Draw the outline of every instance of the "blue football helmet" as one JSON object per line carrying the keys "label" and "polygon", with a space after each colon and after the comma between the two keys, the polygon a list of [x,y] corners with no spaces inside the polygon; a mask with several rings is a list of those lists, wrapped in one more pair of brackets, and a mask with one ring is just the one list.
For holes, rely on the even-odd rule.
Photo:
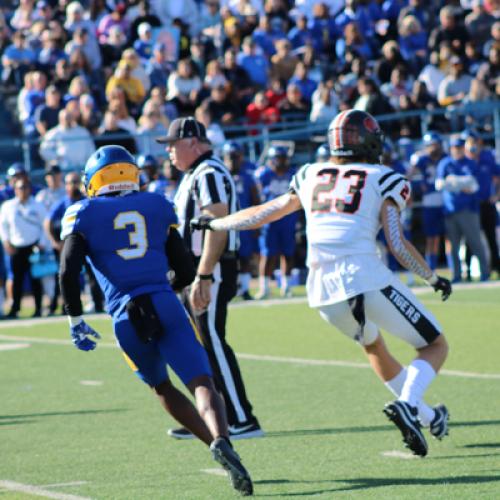
{"label": "blue football helmet", "polygon": [[7,178],[10,179],[16,175],[27,174],[27,172],[25,168],[23,163],[19,162],[16,162],[9,167],[7,171]]}
{"label": "blue football helmet", "polygon": [[429,146],[427,145],[437,144],[442,145],[443,140],[440,134],[436,132],[429,132],[425,134],[424,133],[423,140],[424,145]]}
{"label": "blue football helmet", "polygon": [[227,142],[223,145],[222,152],[224,156],[229,155],[235,154],[239,154],[243,153],[243,148],[241,144],[235,141],[229,141],[231,142]]}
{"label": "blue football helmet", "polygon": [[315,155],[315,161],[318,162],[325,162],[329,160],[330,156],[330,149],[328,144],[324,143],[317,148]]}
{"label": "blue football helmet", "polygon": [[268,151],[267,155],[269,159],[275,159],[281,157],[288,157],[288,149],[284,146],[271,146]]}
{"label": "blue football helmet", "polygon": [[139,169],[143,169],[147,167],[151,167],[155,169],[159,168],[158,167],[158,163],[156,159],[153,155],[148,154],[146,155],[140,155],[137,159],[137,166]]}
{"label": "blue football helmet", "polygon": [[88,196],[92,197],[122,191],[139,191],[139,170],[134,158],[124,147],[113,145],[111,146],[104,146],[95,151],[86,163],[84,171],[84,183]]}

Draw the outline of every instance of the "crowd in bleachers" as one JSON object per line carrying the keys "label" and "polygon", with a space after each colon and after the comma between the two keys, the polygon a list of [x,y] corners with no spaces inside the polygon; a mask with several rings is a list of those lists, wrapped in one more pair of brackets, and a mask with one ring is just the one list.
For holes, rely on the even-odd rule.
{"label": "crowd in bleachers", "polygon": [[[494,100],[500,92],[500,2],[496,0],[323,0],[185,0],[181,1],[157,0],[4,0],[0,2],[0,63],[2,96],[16,96],[15,118],[21,134],[31,142],[32,166],[60,167],[64,170],[80,170],[96,147],[108,144],[121,144],[134,154],[149,158],[157,170],[142,179],[155,190],[166,190],[171,197],[179,176],[174,167],[165,161],[166,176],[158,176],[166,151],[153,139],[166,133],[169,123],[178,116],[193,115],[207,127],[208,137],[218,149],[234,137],[233,125],[246,125],[247,135],[259,135],[262,126],[294,121],[327,124],[338,111],[353,107],[377,115],[403,111],[450,110],[462,104]],[[384,123],[384,130],[395,141],[406,138],[420,142],[423,128],[447,134],[468,128],[490,138],[493,130],[493,113],[470,112],[457,122],[445,114],[429,114],[423,127],[421,115]],[[406,172],[416,177],[417,194],[421,197],[418,168],[409,151],[404,158]],[[2,191],[2,201],[16,195],[10,187]],[[496,190],[491,179],[490,199]],[[266,295],[265,279],[260,293]],[[290,266],[283,266],[283,273],[290,272]],[[46,216],[54,208],[46,206]]]}

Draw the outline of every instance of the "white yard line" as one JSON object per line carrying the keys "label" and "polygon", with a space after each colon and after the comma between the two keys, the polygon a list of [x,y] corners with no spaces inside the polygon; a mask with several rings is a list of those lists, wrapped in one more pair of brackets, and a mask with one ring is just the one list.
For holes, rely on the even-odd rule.
{"label": "white yard line", "polygon": [[[236,353],[238,358],[247,360],[256,361],[273,362],[313,366],[330,366],[352,368],[370,369],[370,365],[366,363],[337,360],[324,360],[301,358],[265,355],[261,355],[245,353]],[[2,335],[0,333],[0,341],[29,342],[39,344],[62,345],[72,345],[70,340],[54,339],[49,339],[38,337],[25,337]],[[500,380],[500,373],[484,373],[453,370],[445,370],[440,371],[441,375],[464,378]],[[116,343],[106,342],[98,342],[99,348],[117,348]]]}
{"label": "white yard line", "polygon": [[90,497],[85,497],[68,494],[54,492],[50,491],[38,486],[20,483],[8,480],[0,480],[0,488],[3,488],[5,490],[18,492],[25,493],[37,496],[59,500],[91,500]]}

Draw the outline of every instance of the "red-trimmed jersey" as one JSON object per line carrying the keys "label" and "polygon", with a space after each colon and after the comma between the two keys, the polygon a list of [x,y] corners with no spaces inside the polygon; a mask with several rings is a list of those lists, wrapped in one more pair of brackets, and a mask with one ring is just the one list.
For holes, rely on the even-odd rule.
{"label": "red-trimmed jersey", "polygon": [[290,185],[291,190],[298,195],[305,211],[307,223],[308,259],[308,267],[315,266],[347,256],[364,254],[377,255],[376,236],[380,228],[380,211],[384,199],[392,199],[402,211],[410,195],[410,184],[404,176],[388,167],[382,165],[355,163],[342,165],[326,162],[304,165],[293,178]]}

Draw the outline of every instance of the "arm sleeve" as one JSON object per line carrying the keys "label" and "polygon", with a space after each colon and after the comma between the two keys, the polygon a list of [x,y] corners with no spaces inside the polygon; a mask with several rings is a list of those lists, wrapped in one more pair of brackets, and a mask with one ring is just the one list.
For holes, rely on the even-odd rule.
{"label": "arm sleeve", "polygon": [[391,169],[387,169],[387,171],[383,173],[378,182],[379,189],[381,197],[385,200],[389,199],[393,201],[401,211],[405,208],[411,194],[411,186],[408,180],[399,173]]}
{"label": "arm sleeve", "polygon": [[182,239],[179,233],[174,227],[170,227],[167,240],[165,246],[165,252],[167,256],[170,267],[175,272],[175,276],[171,283],[172,288],[177,292],[191,284],[195,277],[196,271],[193,258],[186,248]]}
{"label": "arm sleeve", "polygon": [[83,314],[82,305],[80,297],[80,280],[79,282],[80,273],[85,261],[86,249],[86,242],[82,235],[78,233],[71,233],[65,240],[60,259],[60,287],[64,305],[65,312],[71,316],[80,316]]}

